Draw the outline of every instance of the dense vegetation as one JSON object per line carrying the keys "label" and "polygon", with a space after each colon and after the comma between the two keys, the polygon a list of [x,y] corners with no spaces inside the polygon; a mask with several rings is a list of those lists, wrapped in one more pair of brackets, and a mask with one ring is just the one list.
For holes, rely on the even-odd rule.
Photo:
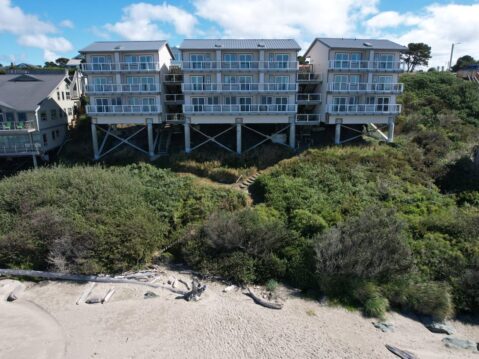
{"label": "dense vegetation", "polygon": [[479,143],[479,90],[477,85],[457,79],[450,74],[430,72],[404,75],[405,92],[401,99],[405,110],[398,120],[396,145],[389,145],[371,140],[348,146],[315,148],[273,165],[280,158],[290,157],[289,153],[273,150],[255,153],[242,159],[217,155],[212,160],[199,154],[188,157],[179,154],[167,163],[155,163],[180,172],[189,172],[221,182],[234,182],[236,178],[266,168],[250,191],[255,204],[248,207],[245,196],[232,190],[201,185],[193,180],[149,165],[131,165],[120,167],[62,166],[23,173],[0,182],[0,266],[55,269],[79,272],[119,271],[155,260],[165,246],[176,243],[170,251],[175,257],[206,273],[218,275],[238,283],[285,281],[314,295],[324,295],[343,303],[362,307],[365,314],[381,317],[389,307],[400,308],[442,319],[456,312],[479,312],[479,173],[470,156],[472,148]]}

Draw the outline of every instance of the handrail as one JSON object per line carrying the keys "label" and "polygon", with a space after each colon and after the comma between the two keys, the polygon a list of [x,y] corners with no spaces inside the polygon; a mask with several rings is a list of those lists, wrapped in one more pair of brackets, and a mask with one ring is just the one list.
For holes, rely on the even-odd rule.
{"label": "handrail", "polygon": [[86,86],[86,91],[90,93],[119,93],[123,92],[132,93],[157,93],[161,91],[161,87],[159,83],[152,84],[95,84]]}
{"label": "handrail", "polygon": [[159,62],[120,62],[116,63],[85,63],[81,64],[82,71],[93,72],[105,72],[128,71],[136,72],[153,71],[160,71],[160,66]]}
{"label": "handrail", "polygon": [[158,105],[102,105],[104,106],[89,105],[87,108],[87,113],[92,114],[109,114],[124,113],[128,114],[143,113],[161,113],[161,107]]}
{"label": "handrail", "polygon": [[374,70],[387,72],[390,71],[402,71],[402,63],[399,61],[385,61],[377,60],[373,61],[361,60],[329,60],[329,69],[346,70]]}
{"label": "handrail", "polygon": [[28,121],[4,121],[0,122],[0,129],[1,131],[16,130],[22,130],[35,129],[35,121],[31,120],[26,120]]}
{"label": "handrail", "polygon": [[355,104],[351,105],[333,104],[329,104],[327,107],[327,112],[335,114],[356,114],[360,113],[365,114],[399,114],[401,111],[401,105],[397,104]]}
{"label": "handrail", "polygon": [[265,60],[261,61],[256,60],[252,61],[194,61],[191,60],[182,62],[182,68],[185,70],[217,70],[215,69],[224,70],[297,70],[300,64],[296,61],[269,61]]}
{"label": "handrail", "polygon": [[183,108],[185,113],[288,113],[297,111],[297,106],[289,104],[283,105],[243,104],[245,105],[237,104],[239,105],[184,105]]}
{"label": "handrail", "polygon": [[328,91],[333,92],[369,92],[392,93],[403,93],[404,83],[339,83],[341,82],[335,83],[328,83]]}
{"label": "handrail", "polygon": [[184,95],[182,94],[165,94],[164,100],[166,101],[164,102],[179,102],[184,101]]}
{"label": "handrail", "polygon": [[321,102],[321,94],[319,93],[298,93],[296,97],[298,103],[299,102]]}
{"label": "handrail", "polygon": [[293,83],[287,83],[283,84],[277,83],[207,83],[201,84],[189,83],[185,83],[181,85],[184,92],[209,92],[213,91],[234,92],[248,92],[252,91],[267,92],[295,92],[298,88],[297,84]]}
{"label": "handrail", "polygon": [[10,153],[25,153],[25,152],[29,153],[34,152],[38,152],[41,148],[41,144],[39,143],[29,144],[31,143],[25,143],[21,145],[17,144],[16,144],[12,146],[0,146],[0,153],[5,153],[3,154]]}
{"label": "handrail", "polygon": [[319,122],[320,120],[320,115],[318,114],[297,114],[296,117],[296,122]]}

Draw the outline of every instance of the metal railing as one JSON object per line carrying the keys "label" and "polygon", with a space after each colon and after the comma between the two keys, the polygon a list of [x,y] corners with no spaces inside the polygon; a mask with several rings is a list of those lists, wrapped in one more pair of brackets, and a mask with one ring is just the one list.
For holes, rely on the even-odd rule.
{"label": "metal railing", "polygon": [[183,113],[168,113],[170,114],[165,114],[164,119],[168,122],[181,122],[185,121],[185,117]]}
{"label": "metal railing", "polygon": [[378,61],[356,60],[329,60],[329,68],[334,70],[363,71],[368,71],[391,72],[400,72],[403,70],[401,61]]}
{"label": "metal railing", "polygon": [[320,115],[318,114],[297,114],[296,117],[296,122],[309,122],[307,123],[315,122],[319,122],[320,120]]}
{"label": "metal railing", "polygon": [[298,103],[320,103],[321,101],[321,94],[317,93],[300,93],[296,95],[296,99]]}
{"label": "metal railing", "polygon": [[35,129],[35,121],[29,120],[31,121],[4,121],[0,122],[0,131],[19,130],[26,130]]}
{"label": "metal railing", "polygon": [[354,92],[379,93],[402,93],[404,87],[403,83],[328,83],[328,91],[333,92],[343,92],[347,93]]}
{"label": "metal railing", "polygon": [[182,83],[183,81],[184,75],[180,73],[176,74],[169,74],[165,75],[164,82],[169,83]]}
{"label": "metal railing", "polygon": [[87,63],[81,64],[82,71],[87,72],[156,72],[160,71],[160,64],[157,62],[120,62],[118,63]]}
{"label": "metal railing", "polygon": [[401,111],[401,105],[397,104],[382,104],[384,105],[376,104],[359,104],[347,105],[335,104],[331,104],[327,106],[327,112],[333,114],[341,114],[345,115],[352,114],[350,115],[357,114],[399,114]]}
{"label": "metal railing", "polygon": [[189,83],[185,83],[181,85],[184,92],[215,92],[219,91],[224,92],[252,92],[250,91],[259,92],[296,92],[298,87],[297,88],[297,84],[293,83],[282,84],[276,83],[224,83],[220,84],[216,83],[199,84]]}
{"label": "metal railing", "polygon": [[89,93],[158,93],[161,91],[161,87],[159,83],[155,84],[101,84],[87,85],[85,90]]}
{"label": "metal railing", "polygon": [[104,114],[106,115],[111,114],[157,114],[161,112],[161,107],[158,105],[106,105],[102,106],[90,105],[87,108],[87,114]]}
{"label": "metal railing", "polygon": [[308,72],[299,72],[297,75],[297,81],[300,82],[320,82],[322,81],[322,77],[321,74],[317,74]]}
{"label": "metal railing", "polygon": [[25,143],[23,144],[19,144],[4,146],[6,145],[0,145],[0,154],[9,154],[28,153],[36,153],[40,152],[41,147],[42,147],[40,143],[35,143],[31,144],[29,143]]}
{"label": "metal railing", "polygon": [[186,113],[194,113],[205,114],[216,113],[220,114],[237,113],[251,113],[249,114],[258,113],[293,113],[297,111],[297,105],[272,105],[252,104],[250,105],[246,104],[242,105],[240,104],[238,105],[184,105],[182,110]]}
{"label": "metal railing", "polygon": [[237,70],[241,71],[258,70],[272,70],[276,71],[291,70],[297,70],[300,64],[296,61],[182,61],[182,67],[184,70],[197,71],[222,70]]}

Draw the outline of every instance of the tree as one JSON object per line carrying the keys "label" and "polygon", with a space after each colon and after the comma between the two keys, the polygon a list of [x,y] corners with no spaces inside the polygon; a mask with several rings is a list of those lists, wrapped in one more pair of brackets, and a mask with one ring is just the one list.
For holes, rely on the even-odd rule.
{"label": "tree", "polygon": [[48,62],[45,62],[44,66],[45,68],[50,67],[57,67],[56,63],[50,61],[46,61]]}
{"label": "tree", "polygon": [[69,60],[68,58],[60,57],[62,58],[57,58],[55,61],[55,63],[59,66],[63,67],[66,66]]}
{"label": "tree", "polygon": [[407,64],[407,72],[413,72],[416,66],[428,66],[428,61],[431,57],[431,47],[424,43],[408,43],[408,49],[402,56],[403,61]]}
{"label": "tree", "polygon": [[463,69],[469,65],[476,64],[479,62],[473,58],[473,57],[469,55],[464,55],[466,56],[459,57],[457,60],[456,64],[453,66],[452,67],[452,71],[455,72],[456,72]]}

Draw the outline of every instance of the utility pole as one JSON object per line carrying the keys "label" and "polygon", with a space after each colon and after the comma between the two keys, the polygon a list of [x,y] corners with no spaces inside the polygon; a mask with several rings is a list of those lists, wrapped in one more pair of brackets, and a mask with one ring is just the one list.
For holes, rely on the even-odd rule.
{"label": "utility pole", "polygon": [[449,71],[453,70],[452,69],[452,62],[453,58],[454,48],[456,44],[461,44],[459,43],[452,43],[450,55],[449,66]]}

